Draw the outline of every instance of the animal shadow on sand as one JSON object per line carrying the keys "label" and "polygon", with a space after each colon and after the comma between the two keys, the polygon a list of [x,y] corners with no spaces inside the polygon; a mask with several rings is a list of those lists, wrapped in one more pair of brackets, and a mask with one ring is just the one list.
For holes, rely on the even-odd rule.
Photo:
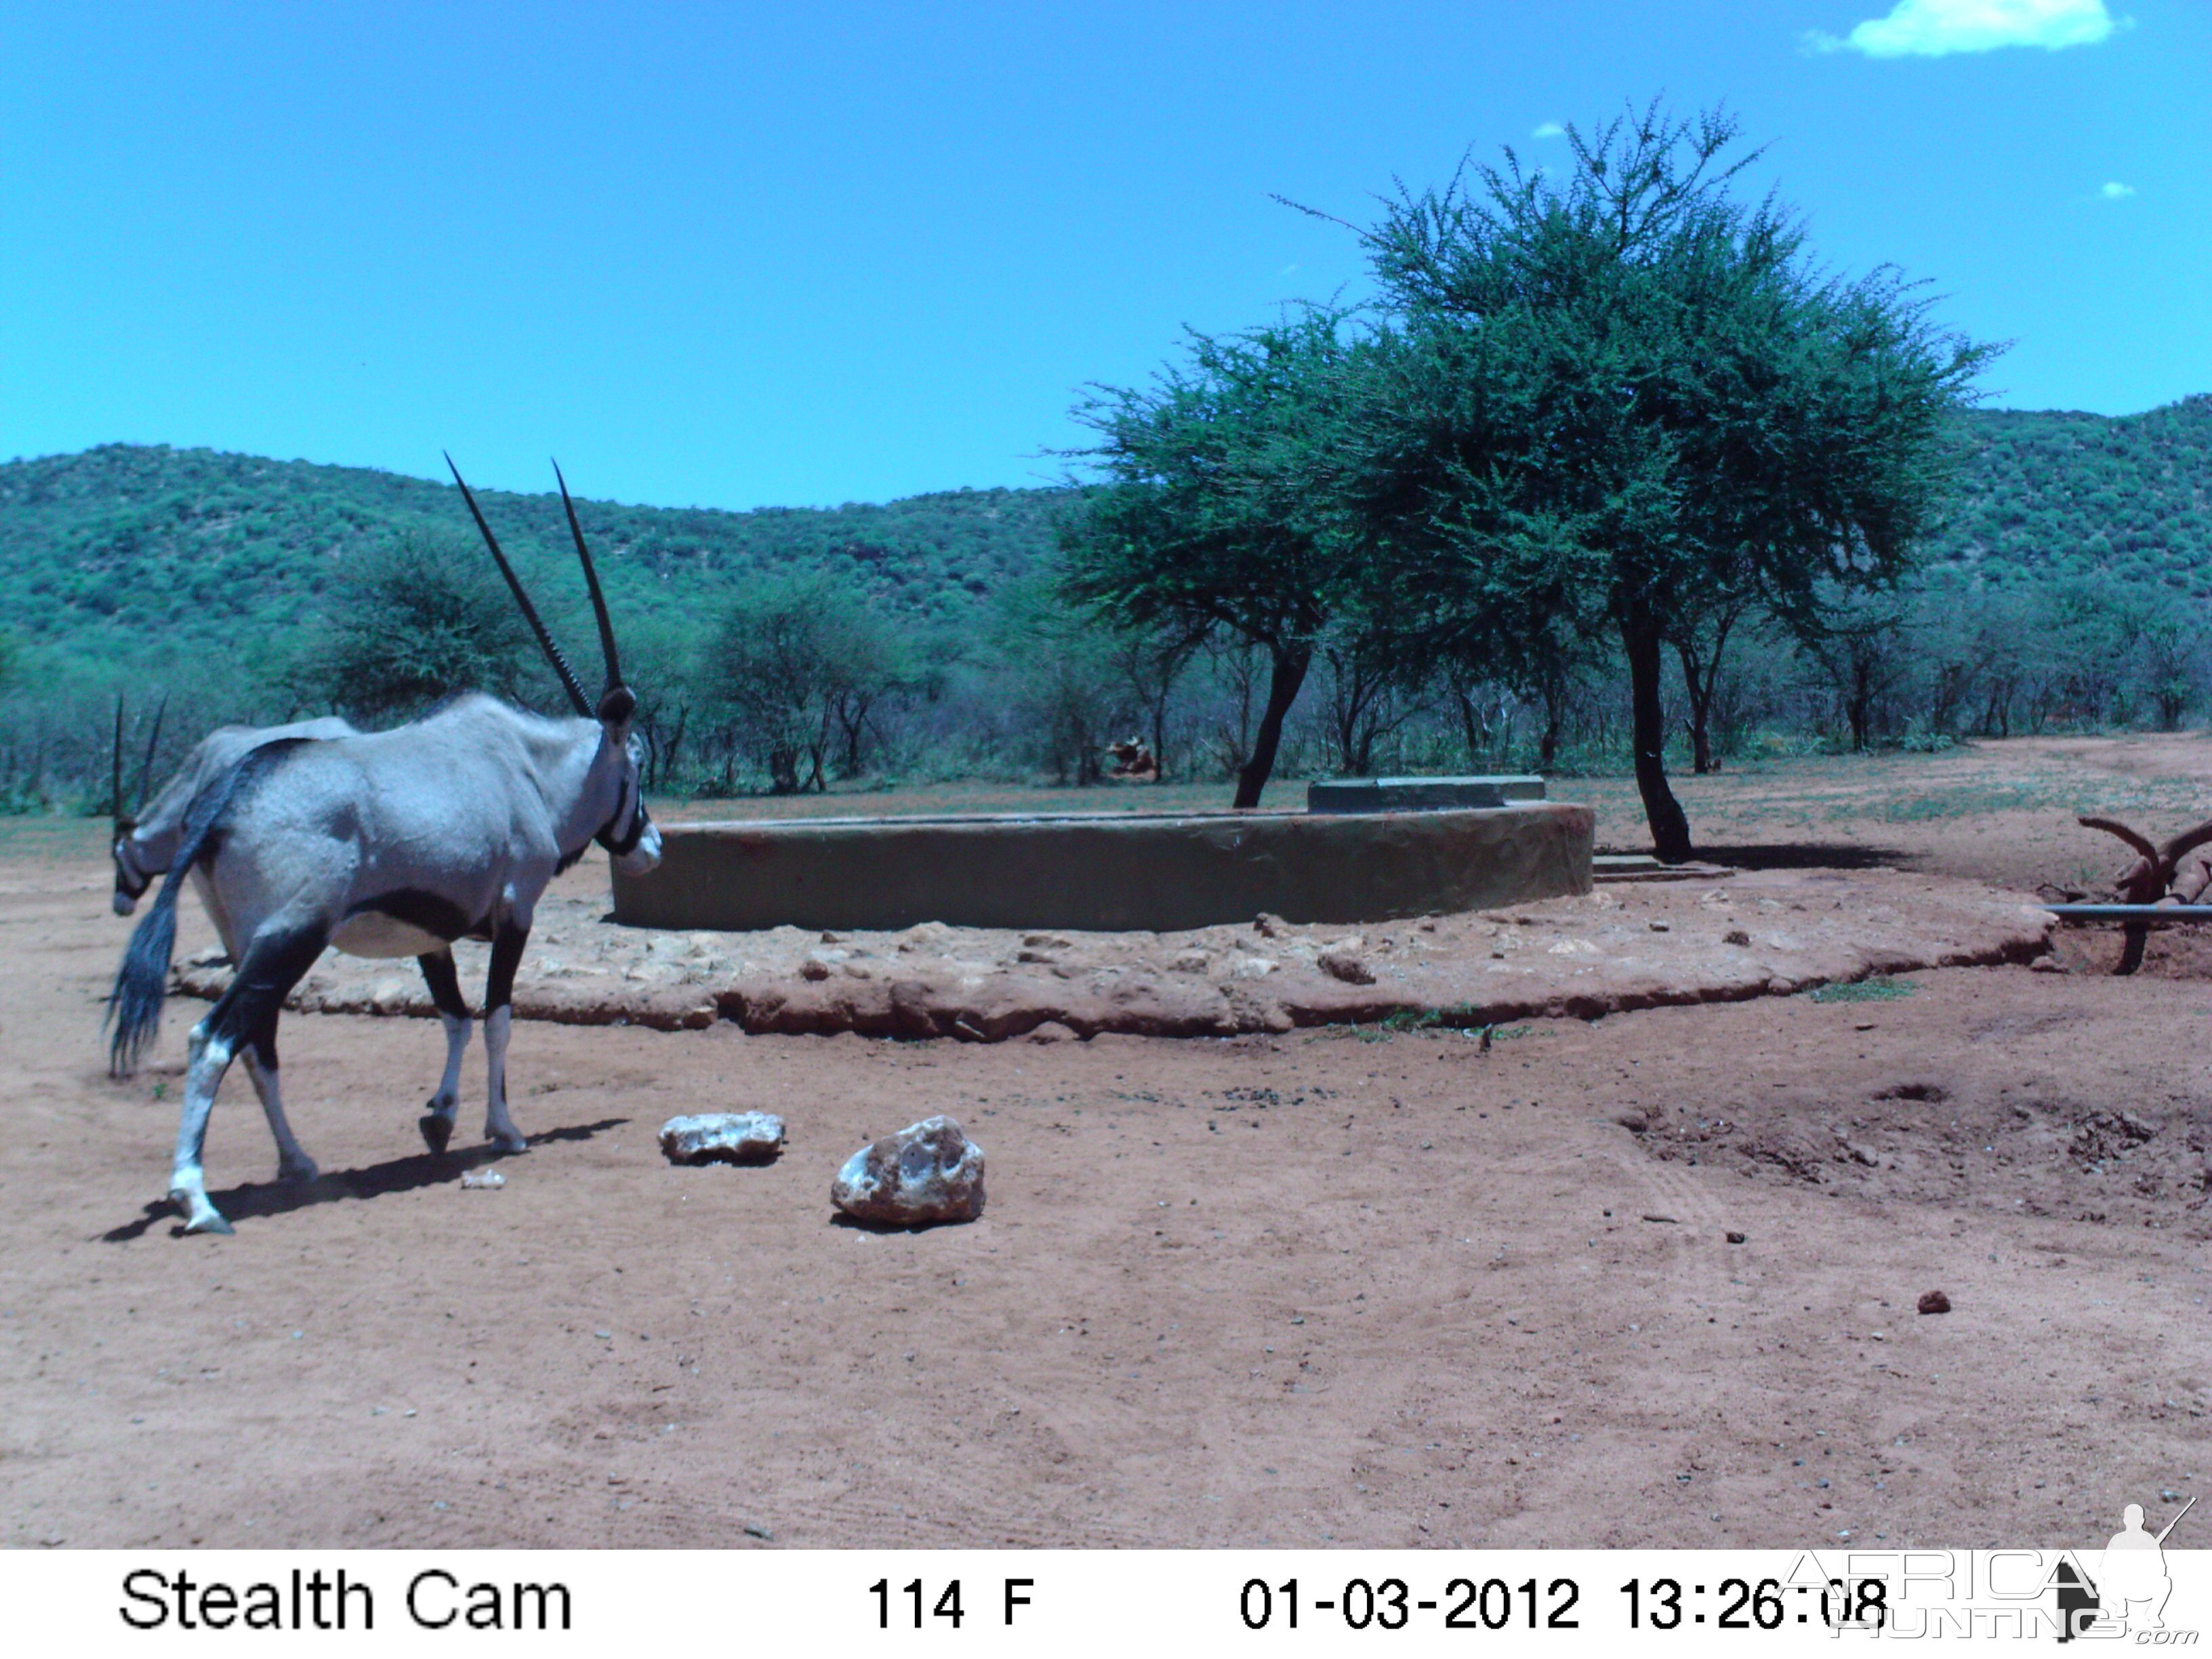
{"label": "animal shadow on sand", "polygon": [[[277,1181],[242,1184],[210,1195],[231,1221],[279,1215],[327,1203],[371,1199],[453,1182],[467,1171],[510,1156],[489,1145],[435,1155],[424,1152],[353,1170],[325,1171],[313,1182],[296,1184]],[[137,1239],[161,1220],[175,1222],[171,1237],[186,1237],[178,1206],[167,1196],[145,1205],[139,1218],[98,1235],[100,1242],[122,1243]],[[556,1127],[526,1137],[532,1148],[561,1142],[587,1140],[630,1122],[627,1117],[612,1117],[589,1123]]]}
{"label": "animal shadow on sand", "polygon": [[1811,869],[1862,870],[1887,867],[1911,868],[1914,855],[1907,850],[1850,843],[1782,843],[1699,844],[1695,855],[1699,861],[1741,870],[1783,870]]}

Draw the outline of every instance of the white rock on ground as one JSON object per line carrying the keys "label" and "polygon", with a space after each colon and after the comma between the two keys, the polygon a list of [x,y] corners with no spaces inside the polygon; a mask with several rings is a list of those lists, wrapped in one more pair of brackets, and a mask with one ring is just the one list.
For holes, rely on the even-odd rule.
{"label": "white rock on ground", "polygon": [[692,1165],[711,1162],[758,1163],[774,1158],[781,1149],[785,1133],[782,1119],[763,1112],[683,1115],[667,1121],[659,1130],[660,1146],[671,1162]]}
{"label": "white rock on ground", "polygon": [[831,1199],[836,1206],[857,1218],[882,1224],[908,1225],[973,1220],[984,1208],[985,1157],[955,1119],[939,1114],[857,1150],[843,1164],[832,1184]]}

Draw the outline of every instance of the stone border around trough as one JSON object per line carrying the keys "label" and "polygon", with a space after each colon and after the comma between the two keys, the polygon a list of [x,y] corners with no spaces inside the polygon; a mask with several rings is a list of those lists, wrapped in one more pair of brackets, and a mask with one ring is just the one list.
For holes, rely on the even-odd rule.
{"label": "stone border around trough", "polygon": [[[2027,962],[2047,953],[2054,918],[2015,893],[1897,872],[1753,872],[1706,883],[1618,883],[1583,895],[1376,925],[1295,925],[1274,918],[1162,933],[968,930],[931,922],[895,931],[666,932],[609,927],[599,901],[549,896],[514,990],[521,1018],[699,1030],[726,1020],[750,1032],[1000,1041],[1027,1035],[1221,1036],[1425,1016],[1467,1027],[1537,1017],[1583,1017],[1671,1005],[1741,1000],[1921,969]],[[412,963],[325,956],[287,1003],[298,1010],[428,1016],[434,1012]],[[228,965],[203,958],[179,969],[178,990],[214,997],[229,982]],[[456,946],[465,994],[481,994],[483,946]]]}

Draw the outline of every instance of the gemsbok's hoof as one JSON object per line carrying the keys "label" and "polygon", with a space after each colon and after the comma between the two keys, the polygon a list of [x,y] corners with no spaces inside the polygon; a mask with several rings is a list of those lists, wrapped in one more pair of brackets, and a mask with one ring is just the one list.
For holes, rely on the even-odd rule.
{"label": "gemsbok's hoof", "polygon": [[303,1157],[296,1161],[280,1164],[278,1174],[280,1181],[291,1185],[307,1185],[319,1179],[319,1168],[312,1158]]}
{"label": "gemsbok's hoof", "polygon": [[450,1141],[453,1125],[450,1118],[433,1110],[418,1120],[418,1127],[427,1146],[433,1156],[443,1156]]}
{"label": "gemsbok's hoof", "polygon": [[181,1189],[173,1189],[168,1196],[182,1212],[186,1233],[234,1235],[234,1228],[212,1205],[203,1194],[192,1194]]}
{"label": "gemsbok's hoof", "polygon": [[503,1133],[488,1132],[489,1138],[495,1149],[504,1154],[520,1154],[528,1152],[531,1147],[526,1138],[518,1131]]}

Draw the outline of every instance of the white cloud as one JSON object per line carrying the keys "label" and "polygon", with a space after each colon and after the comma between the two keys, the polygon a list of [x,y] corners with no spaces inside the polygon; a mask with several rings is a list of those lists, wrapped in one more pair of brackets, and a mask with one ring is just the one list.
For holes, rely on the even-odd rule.
{"label": "white cloud", "polygon": [[2016,46],[2038,46],[2049,50],[2101,43],[2126,22],[2112,17],[2104,0],[1898,0],[1887,16],[1860,21],[1844,40],[1814,31],[1807,36],[1808,45],[1818,52],[1856,51],[1870,57],[1937,56]]}
{"label": "white cloud", "polygon": [[2104,183],[2098,193],[2106,200],[2118,200],[2134,196],[2137,193],[2134,186],[2116,181]]}
{"label": "white cloud", "polygon": [[1565,129],[1559,123],[1547,121],[1535,127],[1530,135],[1532,138],[1543,139],[1565,136]]}

